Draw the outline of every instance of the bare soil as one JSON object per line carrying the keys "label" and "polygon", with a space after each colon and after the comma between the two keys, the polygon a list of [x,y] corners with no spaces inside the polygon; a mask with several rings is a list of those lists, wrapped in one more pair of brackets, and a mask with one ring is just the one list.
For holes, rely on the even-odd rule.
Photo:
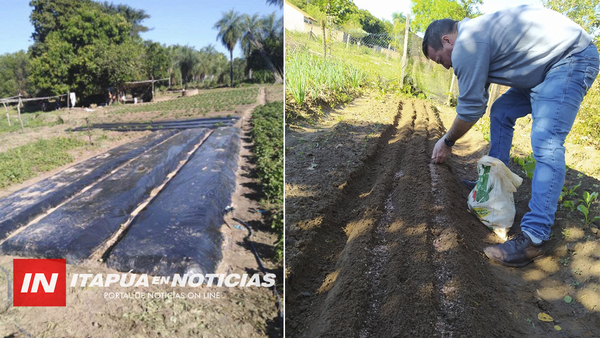
{"label": "bare soil", "polygon": [[[217,287],[173,287],[166,285],[153,285],[149,287],[123,288],[119,286],[78,288],[67,288],[67,306],[63,308],[49,308],[13,307],[8,296],[12,286],[12,259],[22,257],[0,256],[0,336],[5,337],[250,337],[281,336],[277,299],[272,290],[260,287],[235,288]],[[234,210],[226,218],[222,231],[225,238],[223,246],[223,259],[216,273],[254,274],[260,272],[259,264],[251,249],[247,230],[238,220],[253,227],[252,240],[268,272],[277,274],[277,283],[282,283],[282,264],[273,260],[273,250],[277,236],[268,226],[264,225],[260,211],[260,186],[253,171],[253,156],[250,135],[251,125],[249,121],[253,110],[256,105],[265,103],[266,91],[262,88],[255,104],[237,107],[236,111],[242,117],[236,126],[243,130],[236,191],[233,197]],[[142,136],[148,132],[117,133],[104,131],[102,135],[115,133],[113,142],[102,143],[101,147],[79,150],[78,162],[112,147]],[[99,261],[86,261],[82,266],[67,265],[67,282],[77,273],[107,274],[120,272],[107,268]],[[139,298],[111,299],[107,294],[120,292],[135,296],[135,292],[144,294],[157,293],[164,296],[155,299]],[[66,169],[62,167],[26,182],[22,186],[30,184],[55,172]],[[70,112],[72,117],[79,113],[78,122],[90,114],[84,110]],[[35,132],[44,137],[54,129],[48,127]],[[189,296],[190,292],[202,296],[198,298]],[[178,298],[175,294],[186,294],[185,298]]]}
{"label": "bare soil", "polygon": [[[427,101],[387,97],[384,102],[369,97],[356,100],[346,108],[335,110],[324,123],[286,129],[286,336],[295,337],[600,337],[600,272],[598,240],[593,227],[585,227],[578,212],[559,210],[549,246],[553,249],[547,256],[521,269],[504,267],[490,262],[482,252],[483,247],[501,241],[466,210],[468,189],[459,182],[463,178],[477,178],[476,161],[488,152],[488,145],[474,129],[454,147],[454,153],[445,164],[433,165],[430,158],[433,146],[453,120],[456,112],[438,109]],[[526,179],[516,195],[517,217],[509,236],[520,231],[520,220],[527,209],[531,181]],[[574,179],[583,181],[579,193],[598,190],[596,178],[572,169],[567,174],[567,187]],[[546,313],[553,317],[552,323],[538,320],[539,313]],[[511,165],[513,171],[525,177],[519,165]],[[515,134],[523,134],[527,126],[519,126]],[[568,294],[574,299],[570,304],[563,300]],[[597,201],[591,211],[598,215]],[[516,140],[516,152],[522,145]]]}

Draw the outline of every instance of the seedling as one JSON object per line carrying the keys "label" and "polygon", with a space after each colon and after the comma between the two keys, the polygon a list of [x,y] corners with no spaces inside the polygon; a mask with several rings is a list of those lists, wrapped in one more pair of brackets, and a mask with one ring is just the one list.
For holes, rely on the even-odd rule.
{"label": "seedling", "polygon": [[584,203],[587,208],[590,209],[592,203],[597,199],[598,195],[597,191],[590,194],[590,193],[586,191],[585,190],[582,196],[584,198],[579,200],[579,201]]}
{"label": "seedling", "polygon": [[575,207],[575,205],[573,201],[571,200],[566,200],[568,201],[564,201],[562,205],[563,205],[563,207],[567,208],[571,211],[574,211]]}
{"label": "seedling", "polygon": [[589,214],[589,210],[584,204],[580,204],[577,208],[584,216],[584,221],[586,226],[588,226],[593,222],[597,220],[600,220],[600,216],[590,217]]}
{"label": "seedling", "polygon": [[523,169],[525,172],[527,177],[531,179],[533,176],[536,164],[536,161],[532,154],[530,154],[524,158],[516,157],[513,158],[514,162],[518,163]]}
{"label": "seedling", "polygon": [[575,190],[580,187],[582,183],[581,184],[581,180],[578,184],[573,187],[574,188],[569,189],[565,186],[563,186],[561,194],[559,198],[559,202],[563,200],[563,198],[569,199],[567,198],[576,198],[577,196],[577,192],[576,194]]}
{"label": "seedling", "polygon": [[566,267],[569,263],[570,258],[568,255],[567,257],[559,259],[559,261],[561,265]]}
{"label": "seedling", "polygon": [[530,318],[528,318],[526,319],[527,323],[531,324],[534,329],[535,327],[535,322],[534,324]]}

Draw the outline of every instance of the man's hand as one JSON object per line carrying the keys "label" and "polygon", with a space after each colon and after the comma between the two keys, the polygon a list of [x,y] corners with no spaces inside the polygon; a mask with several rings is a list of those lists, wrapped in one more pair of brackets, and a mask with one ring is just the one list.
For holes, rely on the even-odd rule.
{"label": "man's hand", "polygon": [[452,152],[452,148],[447,146],[444,140],[446,138],[451,141],[456,141],[466,133],[476,122],[467,122],[462,120],[457,116],[454,121],[451,127],[448,131],[436,144],[433,150],[432,157],[433,163],[443,163]]}
{"label": "man's hand", "polygon": [[434,163],[443,163],[452,152],[452,148],[447,146],[444,141],[445,136],[438,140],[433,150],[432,157],[433,164]]}

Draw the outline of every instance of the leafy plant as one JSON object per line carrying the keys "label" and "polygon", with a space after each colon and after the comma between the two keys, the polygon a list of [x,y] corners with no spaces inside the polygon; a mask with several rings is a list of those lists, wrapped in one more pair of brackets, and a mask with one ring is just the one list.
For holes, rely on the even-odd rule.
{"label": "leafy plant", "polygon": [[567,200],[562,203],[563,207],[567,208],[571,211],[573,211],[575,210],[575,206],[574,201],[570,200]]}
{"label": "leafy plant", "polygon": [[582,183],[580,182],[572,188],[570,189],[565,186],[562,187],[562,191],[559,198],[559,203],[561,200],[562,202],[564,198],[573,198],[577,197],[577,192],[576,194],[575,190],[580,187]]}
{"label": "leafy plant", "polygon": [[590,208],[592,203],[597,199],[598,195],[597,191],[590,194],[588,191],[584,191],[583,195],[581,196],[584,198],[579,200],[579,201],[584,203],[585,205],[588,209]]}
{"label": "leafy plant", "polygon": [[589,208],[587,208],[584,204],[580,204],[577,208],[584,216],[584,221],[586,225],[588,225],[597,220],[600,220],[600,216],[596,216],[592,218],[589,215]]}
{"label": "leafy plant", "polygon": [[585,225],[588,225],[597,220],[600,220],[600,216],[590,217],[589,213],[592,203],[598,198],[598,193],[594,191],[591,195],[588,191],[584,191],[583,196],[582,194],[583,199],[578,200],[583,203],[578,205],[577,210],[581,212],[584,216]]}
{"label": "leafy plant", "polygon": [[253,127],[252,132],[252,137],[254,144],[254,153],[256,157],[257,173],[263,189],[266,199],[262,203],[264,208],[268,210],[267,219],[273,229],[277,231],[279,239],[276,245],[276,255],[279,260],[283,257],[283,160],[283,102],[273,102],[266,105],[256,108],[253,113],[252,120]]}
{"label": "leafy plant", "polygon": [[514,162],[519,164],[525,172],[527,177],[531,179],[533,176],[536,164],[536,161],[532,154],[530,154],[523,158],[516,156],[513,159]]}

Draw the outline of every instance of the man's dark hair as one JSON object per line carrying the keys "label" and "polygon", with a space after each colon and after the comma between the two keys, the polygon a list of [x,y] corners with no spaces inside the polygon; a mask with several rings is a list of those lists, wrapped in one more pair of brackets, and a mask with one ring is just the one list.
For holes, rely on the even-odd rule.
{"label": "man's dark hair", "polygon": [[422,46],[423,52],[426,57],[428,57],[428,46],[432,47],[436,51],[437,51],[443,48],[442,40],[442,36],[453,33],[457,32],[456,25],[457,21],[450,19],[442,19],[432,22],[427,28],[423,39]]}

